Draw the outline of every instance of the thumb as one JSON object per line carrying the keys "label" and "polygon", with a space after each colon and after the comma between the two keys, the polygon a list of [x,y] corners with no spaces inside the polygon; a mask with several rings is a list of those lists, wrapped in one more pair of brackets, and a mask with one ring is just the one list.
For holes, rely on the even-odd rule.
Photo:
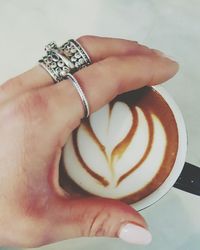
{"label": "thumb", "polygon": [[[52,228],[52,237],[51,241],[53,242],[66,239],[84,236],[90,237],[94,236],[98,236],[117,237],[127,242],[134,244],[139,244],[146,245],[151,242],[151,233],[147,230],[147,226],[142,216],[131,207],[119,201],[115,200],[96,198],[68,200],[65,199],[57,203],[59,207],[58,209],[54,210],[53,216],[56,220],[56,222]],[[55,210],[59,213],[56,215]]]}

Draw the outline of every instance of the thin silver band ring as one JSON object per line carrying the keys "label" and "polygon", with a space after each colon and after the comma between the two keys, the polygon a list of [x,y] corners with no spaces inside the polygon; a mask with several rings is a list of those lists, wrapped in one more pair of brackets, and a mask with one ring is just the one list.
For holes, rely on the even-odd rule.
{"label": "thin silver band ring", "polygon": [[76,89],[81,99],[83,105],[84,111],[84,117],[86,118],[90,115],[90,111],[88,102],[86,97],[83,91],[78,82],[74,76],[72,74],[68,73],[66,77],[67,80],[68,78]]}

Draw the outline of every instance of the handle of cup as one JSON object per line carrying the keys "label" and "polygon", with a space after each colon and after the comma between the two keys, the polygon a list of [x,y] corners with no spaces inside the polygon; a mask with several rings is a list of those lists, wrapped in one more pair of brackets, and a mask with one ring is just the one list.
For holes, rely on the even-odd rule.
{"label": "handle of cup", "polygon": [[190,163],[186,162],[185,163],[184,167],[179,177],[174,185],[174,187],[187,192],[200,196],[200,167],[198,167]]}

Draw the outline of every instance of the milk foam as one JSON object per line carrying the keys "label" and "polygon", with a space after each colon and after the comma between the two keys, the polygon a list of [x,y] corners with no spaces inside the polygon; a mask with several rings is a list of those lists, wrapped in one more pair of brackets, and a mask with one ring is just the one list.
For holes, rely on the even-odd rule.
{"label": "milk foam", "polygon": [[[96,139],[93,138],[83,123],[79,128],[77,134],[77,145],[81,158],[90,170],[95,173],[104,178],[108,184],[104,185],[97,179],[92,176],[83,166],[75,151],[72,135],[65,147],[64,160],[68,175],[80,186],[85,190],[99,196],[114,198],[120,198],[136,192],[140,190],[150,182],[159,170],[162,164],[164,158],[167,142],[166,134],[163,126],[158,117],[151,113],[151,119],[153,127],[153,138],[148,152],[150,140],[150,128],[145,113],[141,108],[136,107],[137,121],[137,127],[122,155],[113,155],[115,148],[123,142],[136,121],[131,110],[127,104],[118,101],[114,105],[111,111],[108,104],[98,111],[90,116],[90,124]],[[123,178],[121,177],[129,172],[131,173]],[[146,152],[146,158],[143,159]]]}

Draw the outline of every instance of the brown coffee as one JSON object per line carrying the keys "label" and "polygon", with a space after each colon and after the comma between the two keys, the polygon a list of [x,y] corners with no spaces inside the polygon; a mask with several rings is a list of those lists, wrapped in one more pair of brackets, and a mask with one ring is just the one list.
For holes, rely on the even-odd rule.
{"label": "brown coffee", "polygon": [[121,95],[117,97],[102,109],[91,115],[89,119],[84,120],[78,128],[74,131],[66,145],[63,154],[63,164],[60,168],[60,184],[66,191],[74,195],[89,196],[98,196],[123,200],[128,203],[133,203],[149,195],[163,183],[170,173],[176,158],[178,147],[178,132],[175,118],[170,108],[162,96],[152,88],[146,87],[141,89],[129,92]]}

